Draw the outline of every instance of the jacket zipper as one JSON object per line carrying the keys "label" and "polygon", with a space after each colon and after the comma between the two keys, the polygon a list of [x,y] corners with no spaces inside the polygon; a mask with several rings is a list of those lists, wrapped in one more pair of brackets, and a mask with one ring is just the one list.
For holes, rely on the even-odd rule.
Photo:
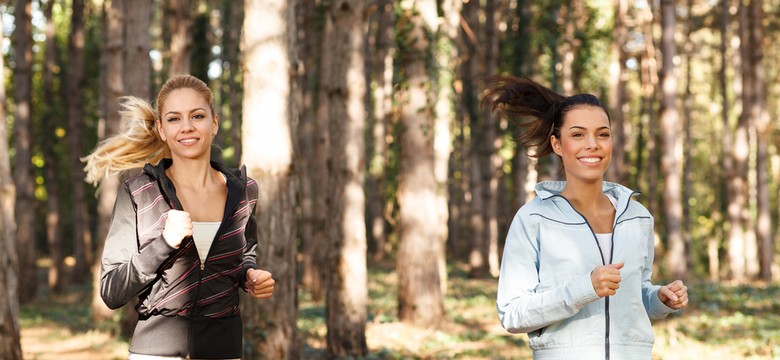
{"label": "jacket zipper", "polygon": [[[610,320],[609,301],[609,297],[605,297],[605,359],[610,360]],[[580,213],[564,196],[556,194],[555,196],[560,197],[566,201],[575,213],[581,216],[591,232],[601,255],[602,265],[606,265],[606,260],[604,257],[603,251],[596,235],[595,232],[585,216]],[[611,263],[612,261],[614,250],[614,235],[618,219],[627,211],[628,205],[623,210],[619,215],[616,213],[612,230],[611,243],[611,249],[609,262]],[[637,192],[633,192],[628,197],[632,196]]]}

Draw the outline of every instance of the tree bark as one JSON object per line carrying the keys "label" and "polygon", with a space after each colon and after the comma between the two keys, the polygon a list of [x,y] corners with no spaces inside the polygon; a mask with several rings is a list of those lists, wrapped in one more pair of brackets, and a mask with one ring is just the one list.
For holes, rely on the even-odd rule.
{"label": "tree bark", "polygon": [[326,95],[321,85],[324,81],[325,74],[330,67],[329,57],[322,57],[323,47],[322,34],[325,30],[316,20],[319,16],[315,2],[304,1],[303,21],[304,47],[303,60],[307,87],[302,85],[303,104],[301,125],[301,166],[302,212],[302,278],[303,286],[308,290],[315,301],[321,301],[327,288],[327,279],[323,264],[327,264],[326,227],[328,203],[327,182],[329,178],[328,171],[329,139],[327,102],[321,101]]}
{"label": "tree bark", "polygon": [[14,129],[14,143],[15,151],[13,175],[16,191],[16,237],[18,256],[18,270],[20,283],[26,285],[19,288],[19,295],[22,302],[30,301],[37,293],[37,272],[35,246],[35,213],[32,209],[35,202],[34,191],[34,181],[32,165],[32,106],[31,102],[32,82],[32,45],[31,2],[24,0],[18,0],[15,6],[15,22],[16,28],[13,34],[16,52],[16,65],[13,78],[14,84],[16,111]]}
{"label": "tree bark", "polygon": [[[291,64],[295,56],[292,45],[295,32],[294,4],[281,0],[262,0],[245,2],[244,39],[244,85],[243,114],[265,114],[243,123],[243,161],[247,167],[249,175],[259,183],[260,195],[257,205],[258,239],[258,264],[272,273],[277,282],[272,300],[259,301],[243,296],[242,311],[245,315],[245,358],[294,359],[299,357],[296,335],[296,278],[295,185],[293,179],[293,146],[294,132],[293,121],[296,117],[294,103],[290,98],[292,93]],[[263,338],[254,335],[263,332]]]}
{"label": "tree bark", "polygon": [[[745,281],[747,276],[746,265],[746,255],[745,250],[747,239],[746,233],[748,204],[747,193],[747,177],[749,154],[749,142],[748,138],[749,112],[744,110],[738,119],[730,154],[732,165],[731,172],[726,174],[728,181],[728,221],[729,225],[728,240],[728,248],[729,266],[731,278],[739,282]],[[741,0],[738,12],[740,39],[740,63],[742,67],[742,80],[741,93],[742,108],[747,110],[750,103],[752,88],[749,77],[750,72],[748,66],[749,51],[747,45],[749,41],[746,8]]]}
{"label": "tree bark", "polygon": [[242,155],[241,128],[242,112],[241,114],[242,85],[240,77],[241,73],[241,49],[240,44],[241,32],[244,16],[244,10],[242,6],[236,6],[230,2],[224,2],[224,8],[223,29],[224,33],[223,38],[223,42],[224,60],[228,65],[225,70],[226,86],[225,96],[229,109],[228,116],[223,115],[220,120],[223,127],[229,120],[230,126],[229,134],[231,146],[233,150],[230,158],[226,158],[223,152],[223,161],[232,166],[236,166]]}
{"label": "tree bark", "polygon": [[[150,38],[149,29],[151,25],[153,0],[140,0],[131,2],[124,1],[124,45],[123,60],[124,74],[123,83],[124,95],[131,95],[143,99],[152,100],[151,77],[151,60],[149,56],[150,44]],[[134,310],[135,300],[124,306],[121,328],[121,333],[127,337],[131,336],[137,320],[137,314]]]}
{"label": "tree bark", "polygon": [[682,234],[682,206],[681,201],[682,186],[680,170],[680,165],[682,150],[678,141],[680,115],[676,104],[677,82],[675,72],[674,58],[676,54],[676,45],[674,39],[676,21],[674,4],[673,0],[661,0],[662,20],[662,48],[663,52],[662,73],[662,103],[661,118],[662,144],[663,149],[661,158],[664,181],[663,197],[665,206],[665,222],[668,239],[667,268],[670,274],[675,278],[686,278],[688,271],[684,241]]}
{"label": "tree bark", "polygon": [[389,156],[389,149],[387,138],[389,131],[392,112],[393,77],[394,68],[393,61],[395,50],[393,35],[394,31],[393,24],[394,20],[393,3],[389,0],[380,0],[378,3],[375,47],[372,52],[372,75],[376,84],[373,91],[373,122],[371,128],[370,142],[367,146],[370,156],[367,166],[368,170],[367,192],[368,204],[367,218],[369,241],[373,246],[373,259],[377,261],[384,259],[387,253],[387,241],[385,221],[385,201],[386,175]]}
{"label": "tree bark", "polygon": [[618,0],[615,5],[614,36],[612,42],[612,60],[610,66],[610,91],[609,102],[612,124],[613,144],[612,163],[607,172],[607,180],[624,183],[627,172],[625,161],[626,148],[625,127],[625,119],[623,107],[626,102],[626,73],[625,64],[628,56],[624,47],[628,40],[627,14],[629,5],[627,0]]}
{"label": "tree bark", "polygon": [[[55,293],[60,293],[64,286],[64,268],[61,229],[60,222],[60,207],[59,203],[60,197],[60,182],[58,178],[57,159],[54,147],[58,139],[55,135],[41,140],[40,145],[44,158],[44,179],[46,186],[46,219],[45,217],[47,243],[51,264],[48,270],[48,286]],[[53,129],[57,126],[54,119],[53,102],[55,98],[54,91],[54,75],[57,58],[55,31],[55,24],[52,16],[54,1],[50,1],[43,10],[46,21],[45,31],[46,35],[44,61],[44,97],[50,101],[45,108],[42,123],[44,129]]]}
{"label": "tree bark", "polygon": [[428,0],[414,3],[405,2],[400,4],[403,14],[398,20],[410,23],[407,43],[399,44],[404,54],[401,60],[401,66],[406,76],[407,89],[400,111],[402,133],[399,138],[400,144],[400,164],[399,183],[397,192],[400,216],[400,243],[397,258],[399,317],[402,321],[422,325],[436,324],[444,317],[443,296],[441,290],[438,264],[430,259],[438,259],[442,250],[439,242],[430,240],[438,238],[438,226],[445,226],[437,215],[438,187],[434,176],[435,161],[433,129],[434,125],[429,91],[432,74],[425,66],[433,45],[429,42],[437,20],[436,1]]}
{"label": "tree bark", "polygon": [[[22,354],[20,340],[18,278],[18,256],[16,248],[16,233],[15,208],[16,192],[11,172],[8,142],[9,137],[6,125],[6,93],[4,83],[0,88],[0,268],[4,269],[0,274],[0,358],[11,360],[22,360]],[[4,57],[0,55],[0,79],[5,79],[5,70]],[[0,30],[0,44],[4,39],[4,34]],[[0,14],[1,19],[4,14]]]}
{"label": "tree bark", "polygon": [[[97,136],[101,140],[118,133],[121,119],[119,113],[120,108],[119,98],[124,95],[124,80],[122,75],[124,71],[124,0],[112,0],[109,6],[103,5],[103,25],[105,30],[102,42],[102,50],[105,69],[101,74],[105,83],[106,90],[99,95],[103,98],[101,102],[104,106],[102,131]],[[94,319],[98,321],[110,319],[114,312],[106,306],[99,294],[101,263],[100,259],[107,235],[120,182],[119,175],[109,175],[102,181],[98,195],[98,202],[97,209],[98,217],[96,235],[96,252],[98,260],[93,262],[92,268],[93,284],[92,313]],[[126,307],[125,311],[133,311],[131,307]]]}
{"label": "tree bark", "polygon": [[[719,80],[722,110],[721,115],[722,119],[721,150],[720,156],[722,168],[722,177],[730,176],[733,172],[733,162],[731,157],[732,135],[730,120],[730,103],[728,93],[728,86],[727,69],[730,65],[728,63],[728,46],[730,38],[728,34],[729,22],[729,0],[722,0],[721,5],[721,14],[719,26],[720,34],[720,59]],[[719,280],[720,276],[720,257],[718,253],[719,243],[711,239],[708,243],[709,270],[710,280],[715,281]],[[728,213],[729,199],[728,192],[724,190],[727,184],[726,180],[719,182],[720,198],[722,202],[720,208],[723,213]]]}
{"label": "tree bark", "polygon": [[318,99],[327,103],[330,140],[330,171],[328,185],[330,197],[327,226],[329,259],[327,290],[327,342],[329,358],[364,356],[367,352],[365,325],[367,318],[367,278],[366,255],[365,200],[363,189],[365,158],[364,130],[365,126],[365,114],[364,99],[366,88],[364,72],[364,0],[338,0],[332,2],[327,12],[323,44],[323,64],[332,64],[329,68],[322,68],[323,81],[320,85],[326,97]]}
{"label": "tree bark", "polygon": [[[753,99],[750,109],[752,121],[755,127],[756,139],[756,203],[757,209],[756,236],[758,253],[761,253],[758,263],[760,267],[758,272],[762,280],[770,281],[772,277],[772,270],[774,249],[771,231],[772,227],[771,218],[768,169],[769,165],[768,155],[770,118],[766,106],[766,80],[764,74],[763,60],[764,54],[763,50],[766,45],[763,38],[763,29],[762,24],[764,16],[762,0],[751,0],[748,9],[749,13],[750,41],[750,61],[753,90]],[[754,268],[750,270],[752,276],[757,269]]]}
{"label": "tree bark", "polygon": [[168,0],[168,11],[169,15],[165,21],[166,25],[170,27],[171,38],[170,47],[170,58],[171,62],[170,71],[170,75],[189,74],[190,70],[191,54],[193,46],[192,31],[192,20],[191,16],[192,10],[192,0]]}

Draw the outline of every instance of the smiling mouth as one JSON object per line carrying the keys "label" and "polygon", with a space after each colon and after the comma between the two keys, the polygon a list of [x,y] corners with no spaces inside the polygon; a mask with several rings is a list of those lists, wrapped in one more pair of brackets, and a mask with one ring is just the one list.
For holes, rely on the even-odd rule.
{"label": "smiling mouth", "polygon": [[601,162],[602,160],[602,158],[596,157],[582,157],[584,158],[579,158],[580,161],[590,164],[597,164]]}
{"label": "smiling mouth", "polygon": [[179,140],[180,143],[185,144],[192,144],[198,141],[198,139],[192,138],[187,138],[189,139],[185,139]]}

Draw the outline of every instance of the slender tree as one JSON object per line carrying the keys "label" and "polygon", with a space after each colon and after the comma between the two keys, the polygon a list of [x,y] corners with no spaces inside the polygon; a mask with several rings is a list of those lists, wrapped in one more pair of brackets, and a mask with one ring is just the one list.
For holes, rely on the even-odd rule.
{"label": "slender tree", "polygon": [[[273,298],[268,301],[257,301],[245,298],[242,302],[242,311],[245,315],[246,343],[245,358],[290,359],[298,358],[298,345],[296,339],[296,278],[295,201],[296,195],[293,177],[294,102],[290,101],[293,81],[290,77],[292,61],[295,57],[291,43],[295,29],[294,13],[295,3],[281,0],[246,1],[244,25],[244,85],[243,114],[264,114],[243,122],[243,161],[247,167],[248,175],[258,182],[260,193],[256,209],[258,226],[258,256],[260,265],[272,273],[276,281]],[[261,338],[253,335],[259,332],[266,334]]]}
{"label": "slender tree", "polygon": [[400,244],[397,256],[399,318],[405,322],[430,325],[438,322],[445,316],[438,264],[431,259],[438,259],[442,250],[440,241],[431,241],[439,235],[438,226],[447,226],[437,214],[437,194],[438,188],[434,174],[435,162],[434,143],[434,121],[430,106],[430,93],[431,73],[425,61],[430,57],[432,34],[436,31],[437,15],[437,4],[435,0],[399,3],[401,14],[396,22],[409,24],[408,33],[403,34],[405,43],[399,43],[401,57],[400,64],[405,76],[406,88],[400,112],[402,131],[400,138],[400,170],[397,194],[400,214]]}
{"label": "slender tree", "polygon": [[[48,285],[56,294],[64,288],[64,267],[60,217],[60,183],[57,168],[57,156],[55,152],[55,144],[58,140],[56,136],[49,138],[39,137],[41,150],[44,157],[44,176],[46,187],[46,235],[49,254],[51,261],[48,274]],[[54,129],[56,125],[55,116],[55,89],[54,80],[57,55],[56,37],[54,20],[52,15],[55,1],[50,0],[44,9],[44,16],[46,20],[45,35],[46,33],[44,60],[44,97],[50,100],[45,108],[42,120],[43,129]]]}
{"label": "slender tree", "polygon": [[751,116],[756,135],[756,198],[757,216],[756,227],[757,247],[760,254],[759,262],[760,268],[759,274],[762,280],[770,281],[772,277],[772,270],[774,254],[774,249],[771,231],[772,227],[769,190],[769,152],[770,120],[766,105],[766,82],[763,64],[764,53],[763,48],[767,45],[763,38],[763,25],[764,13],[762,0],[751,0],[748,6],[750,58],[744,61],[750,61],[753,98],[750,107]]}
{"label": "slender tree", "polygon": [[[98,138],[102,140],[114,134],[119,130],[120,122],[120,112],[119,98],[124,95],[124,30],[124,0],[112,0],[110,5],[103,4],[103,12],[102,60],[104,64],[104,70],[101,74],[102,80],[105,84],[106,91],[101,92],[103,108],[103,132],[98,134]],[[119,186],[119,175],[111,174],[102,181],[98,197],[97,214],[98,216],[96,238],[97,249],[96,253],[101,255],[108,231]],[[97,320],[104,320],[109,318],[115,313],[106,306],[99,294],[100,274],[101,265],[99,261],[93,261],[93,288],[92,311],[93,317]]]}
{"label": "slender tree", "polygon": [[[16,223],[14,214],[15,210],[16,191],[11,174],[5,104],[6,100],[5,84],[0,85],[0,268],[4,269],[0,274],[0,359],[19,360],[23,359],[21,350],[19,317],[18,256],[16,249]],[[4,57],[0,55],[0,79],[5,79],[5,70]],[[0,44],[4,39],[4,34],[0,30]],[[0,19],[4,15],[0,13]]]}
{"label": "slender tree", "polygon": [[627,53],[625,47],[628,41],[629,32],[627,22],[629,2],[625,0],[619,0],[615,2],[614,23],[614,33],[611,46],[612,58],[610,64],[610,92],[609,101],[614,147],[612,162],[607,174],[607,179],[623,184],[627,173],[625,155],[625,125],[625,117],[623,111],[623,107],[626,102],[626,67]]}
{"label": "slender tree", "polygon": [[661,125],[663,150],[661,159],[664,182],[663,196],[665,209],[664,215],[669,247],[667,258],[667,268],[675,278],[685,278],[688,272],[684,242],[682,234],[682,206],[681,202],[682,184],[679,164],[681,160],[682,151],[678,138],[681,130],[679,126],[680,117],[676,103],[677,95],[677,85],[674,60],[676,53],[676,44],[674,39],[676,19],[674,2],[670,0],[662,0],[661,4],[662,18],[662,40],[661,44],[663,53],[662,72],[662,96]]}
{"label": "slender tree", "polygon": [[16,51],[15,66],[13,75],[14,89],[14,98],[16,109],[14,125],[14,146],[15,150],[13,176],[16,189],[16,233],[17,249],[19,256],[19,281],[26,285],[19,288],[20,301],[28,301],[34,297],[37,291],[37,268],[35,262],[35,212],[30,210],[31,205],[35,202],[32,162],[32,109],[31,102],[32,80],[32,44],[31,2],[24,0],[17,0],[15,7],[15,29],[13,35]]}
{"label": "slender tree", "polygon": [[328,333],[327,340],[329,357],[361,356],[367,353],[365,326],[367,319],[367,282],[364,177],[364,140],[365,116],[364,99],[366,88],[364,73],[364,0],[337,0],[332,2],[326,14],[323,51],[322,64],[330,64],[330,68],[323,68],[322,94],[327,96],[318,100],[322,103],[327,103],[330,138],[330,169],[328,185],[330,199],[327,224],[329,260],[327,289],[327,319]]}
{"label": "slender tree", "polygon": [[191,17],[192,9],[192,0],[168,0],[168,15],[165,22],[170,28],[171,37],[170,50],[170,58],[171,62],[170,71],[170,75],[185,74],[190,74],[190,67],[191,53],[193,48],[192,29],[192,21]]}

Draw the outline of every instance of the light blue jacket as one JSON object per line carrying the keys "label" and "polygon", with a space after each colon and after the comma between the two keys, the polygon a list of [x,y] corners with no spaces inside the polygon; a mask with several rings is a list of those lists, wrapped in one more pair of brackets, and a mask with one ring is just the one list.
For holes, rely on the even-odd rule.
{"label": "light blue jacket", "polygon": [[[504,248],[497,294],[497,311],[503,327],[512,333],[528,333],[535,359],[651,359],[654,340],[650,319],[659,319],[675,311],[662,303],[657,295],[659,287],[651,283],[654,248],[653,217],[641,204],[631,199],[636,193],[625,187],[614,183],[603,182],[603,191],[617,199],[617,209],[613,229],[611,259],[605,259],[592,229],[584,217],[561,194],[566,182],[543,182],[536,185],[537,197],[519,210],[512,221]],[[621,272],[621,283],[616,295],[602,298],[597,295],[591,283],[590,273],[598,265],[625,262]]]}

